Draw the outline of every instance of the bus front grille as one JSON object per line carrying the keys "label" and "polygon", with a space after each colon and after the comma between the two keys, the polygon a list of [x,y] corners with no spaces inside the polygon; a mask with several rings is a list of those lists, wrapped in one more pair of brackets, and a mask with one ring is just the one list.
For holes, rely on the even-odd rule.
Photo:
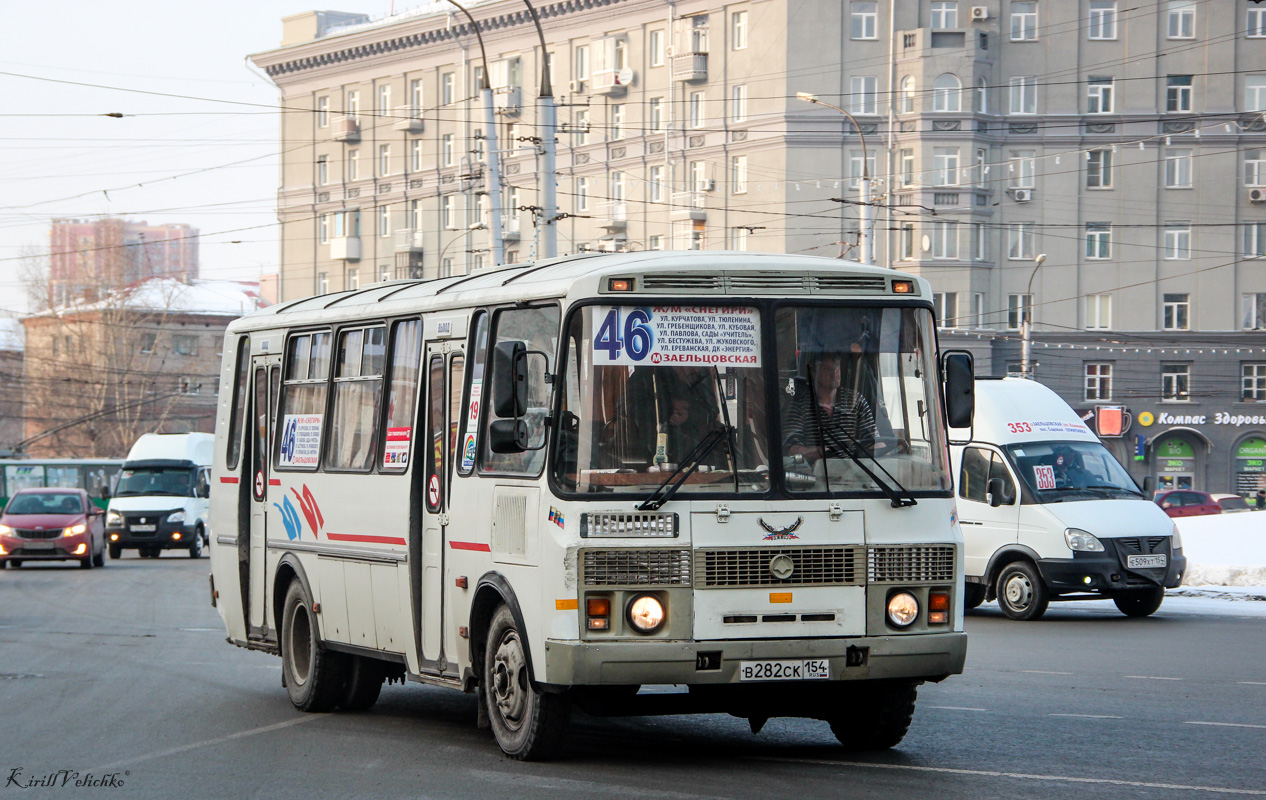
{"label": "bus front grille", "polygon": [[955,555],[953,546],[882,546],[871,548],[869,556],[868,577],[870,583],[948,582],[954,580],[954,561]]}
{"label": "bus front grille", "polygon": [[728,549],[698,550],[695,566],[695,587],[700,588],[738,588],[742,587],[836,585],[864,585],[866,576],[864,569],[865,549],[861,547],[785,547],[779,548]]}
{"label": "bus front grille", "polygon": [[690,586],[690,551],[685,549],[663,549],[627,548],[623,549],[589,549],[582,551],[583,585],[595,587],[628,586]]}

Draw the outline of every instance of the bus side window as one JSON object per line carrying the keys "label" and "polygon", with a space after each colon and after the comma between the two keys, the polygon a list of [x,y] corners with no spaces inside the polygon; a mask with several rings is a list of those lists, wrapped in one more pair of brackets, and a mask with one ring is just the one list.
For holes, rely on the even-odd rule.
{"label": "bus side window", "polygon": [[[494,342],[521,341],[526,342],[527,350],[547,353],[544,372],[552,372],[558,343],[560,316],[558,306],[549,305],[527,308],[504,309],[496,312]],[[546,449],[529,450],[521,453],[501,454],[492,453],[488,445],[487,427],[494,414],[486,413],[483,420],[480,472],[538,476],[545,462]],[[541,372],[541,358],[531,355],[528,360],[529,382],[526,419],[531,440],[539,442],[550,399],[552,387],[546,383]],[[494,373],[491,380],[499,379]]]}
{"label": "bus side window", "polygon": [[465,367],[465,357],[460,354],[455,354],[450,357],[449,368],[448,394],[449,400],[449,413],[448,420],[450,440],[448,446],[448,452],[450,456],[450,467],[458,452],[457,448],[459,420],[461,419],[463,382]]}
{"label": "bus side window", "polygon": [[987,501],[986,494],[991,462],[991,453],[981,448],[973,447],[966,447],[963,452],[960,473],[959,496],[967,500],[983,503]]}
{"label": "bus side window", "polygon": [[478,427],[484,379],[484,369],[488,340],[489,314],[484,311],[478,311],[475,315],[470,348],[471,368],[469,372],[470,385],[467,391],[467,411],[460,416],[459,433],[461,444],[460,456],[457,460],[457,474],[464,476],[468,475],[473,471],[478,445]]}
{"label": "bus side window", "polygon": [[319,442],[323,428],[329,375],[331,334],[327,331],[292,336],[289,342],[280,408],[277,415],[279,434],[274,463],[278,468],[315,470],[318,465]]}
{"label": "bus side window", "polygon": [[1003,486],[1002,505],[1010,505],[1015,502],[1016,494],[1015,487],[1009,472],[1001,455],[995,452],[991,452],[991,461],[989,475],[989,479],[1001,479]]}
{"label": "bus side window", "polygon": [[444,416],[445,382],[444,360],[442,355],[436,354],[431,357],[428,367],[428,412],[426,445],[427,449],[427,489],[426,501],[428,511],[434,513],[442,510],[444,462],[445,424]]}
{"label": "bus side window", "polygon": [[241,336],[238,343],[233,398],[229,423],[226,464],[228,470],[232,471],[237,469],[242,449],[242,423],[247,395],[246,386],[249,373],[249,336]]}
{"label": "bus side window", "polygon": [[413,422],[420,368],[422,327],[420,319],[398,322],[394,327],[392,344],[385,430],[379,464],[383,472],[402,472],[407,470],[411,455],[410,450],[413,438]]}
{"label": "bus side window", "polygon": [[333,406],[325,464],[330,470],[367,471],[371,469],[377,448],[377,428],[379,404],[381,400],[383,370],[385,358],[385,328],[381,326],[340,332],[334,388]]}

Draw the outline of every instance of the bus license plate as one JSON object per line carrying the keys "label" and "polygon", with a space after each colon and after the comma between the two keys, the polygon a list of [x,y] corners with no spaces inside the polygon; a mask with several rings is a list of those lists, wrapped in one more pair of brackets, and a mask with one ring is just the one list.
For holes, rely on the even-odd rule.
{"label": "bus license plate", "polygon": [[1167,557],[1164,553],[1159,555],[1133,555],[1127,556],[1127,567],[1132,569],[1143,568],[1162,568],[1167,566]]}
{"label": "bus license plate", "polygon": [[152,532],[156,531],[156,525],[132,525],[130,528],[131,531],[138,532]]}
{"label": "bus license plate", "polygon": [[825,679],[829,677],[830,665],[828,659],[796,659],[792,660],[740,661],[740,681],[789,680],[804,680]]}

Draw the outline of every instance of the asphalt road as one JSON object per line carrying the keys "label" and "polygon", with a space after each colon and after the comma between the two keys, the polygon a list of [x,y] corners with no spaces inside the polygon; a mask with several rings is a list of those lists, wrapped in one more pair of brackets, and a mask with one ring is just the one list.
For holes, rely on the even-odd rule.
{"label": "asphalt road", "polygon": [[20,791],[14,785],[64,770],[123,785],[90,790],[97,796],[185,797],[652,798],[965,798],[1139,798],[1266,797],[1266,617],[1237,614],[1245,603],[1216,603],[1193,613],[1171,599],[1153,619],[1129,620],[1102,603],[1056,605],[1040,623],[1013,623],[988,606],[970,616],[967,673],[921,689],[914,724],[904,743],[895,751],[858,757],[840,749],[824,722],[774,719],[755,737],[744,721],[726,716],[606,719],[576,716],[564,757],[548,764],[520,764],[502,757],[490,734],[474,729],[474,697],[415,684],[387,686],[376,708],[360,714],[303,714],[292,708],[280,683],[279,659],[230,647],[208,598],[208,561],[171,556],[145,561],[130,554],[100,570],[45,565],[0,571],[0,797],[54,796],[90,791],[69,785]]}

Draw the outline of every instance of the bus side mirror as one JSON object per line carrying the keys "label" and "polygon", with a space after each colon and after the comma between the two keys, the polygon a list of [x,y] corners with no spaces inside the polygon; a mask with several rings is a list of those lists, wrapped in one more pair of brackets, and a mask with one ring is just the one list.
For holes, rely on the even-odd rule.
{"label": "bus side mirror", "polygon": [[972,426],[974,410],[974,372],[972,355],[966,351],[950,351],[943,354],[942,364],[945,386],[946,407],[948,424],[952,428],[968,428]]}
{"label": "bus side mirror", "polygon": [[1155,477],[1150,475],[1144,478],[1142,486],[1142,490],[1149,500],[1155,489]]}
{"label": "bus side mirror", "polygon": [[987,490],[990,506],[996,508],[1007,503],[1007,499],[1004,495],[1005,489],[1005,482],[1000,478],[994,478],[987,481]]}
{"label": "bus side mirror", "polygon": [[489,426],[489,446],[492,452],[500,454],[511,454],[520,453],[532,449],[528,424],[522,419],[499,419],[491,422]]}
{"label": "bus side mirror", "polygon": [[518,419],[526,413],[527,399],[527,366],[526,362],[527,348],[523,341],[504,341],[496,344],[493,354],[492,372],[493,410],[497,417]]}

